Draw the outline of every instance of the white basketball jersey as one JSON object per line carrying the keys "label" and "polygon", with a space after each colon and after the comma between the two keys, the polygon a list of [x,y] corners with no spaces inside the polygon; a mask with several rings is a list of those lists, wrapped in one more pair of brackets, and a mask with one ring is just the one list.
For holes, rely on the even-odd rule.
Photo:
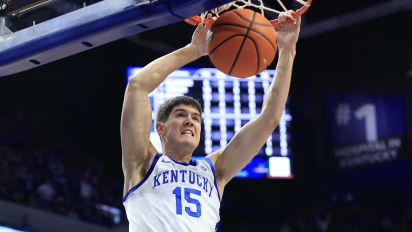
{"label": "white basketball jersey", "polygon": [[219,211],[220,207],[220,198],[216,183],[214,168],[212,163],[208,158],[204,158],[194,161],[189,164],[177,162],[164,155],[157,154],[154,159],[148,172],[143,179],[126,194],[123,198],[123,202],[129,222],[129,232],[212,232],[217,230],[220,219]]}

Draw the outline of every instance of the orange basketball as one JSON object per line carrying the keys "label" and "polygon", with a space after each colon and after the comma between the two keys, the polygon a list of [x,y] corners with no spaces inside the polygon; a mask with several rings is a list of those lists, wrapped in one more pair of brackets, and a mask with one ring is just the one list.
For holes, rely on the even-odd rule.
{"label": "orange basketball", "polygon": [[224,73],[236,77],[244,78],[255,75],[266,69],[272,62],[277,51],[275,30],[269,21],[262,15],[254,11],[246,9],[236,9],[227,12],[220,16],[212,25],[208,39],[208,51],[209,57],[214,66]]}

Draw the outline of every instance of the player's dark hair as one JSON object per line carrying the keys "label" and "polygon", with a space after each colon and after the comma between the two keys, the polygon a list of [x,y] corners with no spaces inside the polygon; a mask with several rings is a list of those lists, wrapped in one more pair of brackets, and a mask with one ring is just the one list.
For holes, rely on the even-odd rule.
{"label": "player's dark hair", "polygon": [[157,113],[156,117],[156,121],[159,122],[166,122],[169,116],[169,115],[174,107],[182,104],[192,106],[198,110],[201,115],[202,113],[202,109],[200,104],[199,101],[191,97],[187,96],[178,96],[169,99],[160,106]]}

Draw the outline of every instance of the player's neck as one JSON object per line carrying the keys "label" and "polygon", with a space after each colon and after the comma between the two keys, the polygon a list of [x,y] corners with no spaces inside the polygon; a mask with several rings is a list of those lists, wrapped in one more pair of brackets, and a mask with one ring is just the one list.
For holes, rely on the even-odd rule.
{"label": "player's neck", "polygon": [[183,163],[190,163],[192,158],[192,152],[186,151],[180,151],[172,149],[163,148],[164,154],[175,161]]}

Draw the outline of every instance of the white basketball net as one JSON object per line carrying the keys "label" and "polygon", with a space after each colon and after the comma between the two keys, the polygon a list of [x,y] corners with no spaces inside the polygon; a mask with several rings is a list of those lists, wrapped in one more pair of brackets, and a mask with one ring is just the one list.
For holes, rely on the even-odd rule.
{"label": "white basketball net", "polygon": [[[282,14],[291,18],[291,19],[295,19],[306,11],[311,4],[312,0],[292,0],[296,2],[301,6],[296,9],[287,9],[284,3],[280,0],[275,0],[278,4],[280,9],[275,9],[268,6],[264,4],[263,0],[238,0],[223,5],[219,7],[212,9],[212,10],[201,13],[200,18],[199,16],[195,16],[185,21],[191,24],[195,24],[202,22],[203,23],[207,15],[207,14],[211,13],[214,19],[220,16],[221,13],[228,10],[236,8],[241,9],[247,8],[252,9],[259,12],[264,16],[268,18],[266,13],[270,12],[278,15]],[[275,21],[271,20],[272,24],[276,24],[278,22],[273,22]],[[293,10],[292,12],[289,10]],[[197,23],[194,21],[198,21]]]}

